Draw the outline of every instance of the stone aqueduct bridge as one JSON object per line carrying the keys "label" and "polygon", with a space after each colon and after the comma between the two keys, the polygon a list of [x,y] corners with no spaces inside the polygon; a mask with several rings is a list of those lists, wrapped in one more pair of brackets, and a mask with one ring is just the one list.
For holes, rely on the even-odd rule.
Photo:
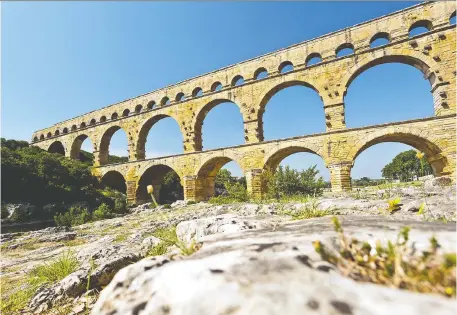
{"label": "stone aqueduct bridge", "polygon": [[[53,152],[59,152],[71,158],[78,158],[82,142],[87,138],[91,139],[95,158],[93,172],[104,180],[125,179],[129,203],[139,203],[146,199],[146,184],[159,186],[165,173],[171,168],[180,176],[186,200],[204,200],[213,194],[215,175],[224,164],[232,160],[238,163],[246,175],[248,190],[255,198],[261,196],[264,189],[262,174],[266,169],[274,170],[283,158],[295,152],[312,152],[322,157],[330,171],[332,191],[351,190],[350,174],[355,158],[366,148],[381,142],[402,142],[424,152],[436,175],[455,175],[456,141],[456,38],[455,25],[450,25],[450,18],[455,15],[455,2],[427,2],[345,29],[240,63],[79,116],[34,133],[32,144]],[[408,64],[420,70],[429,82],[433,99],[434,117],[352,129],[346,129],[344,98],[348,87],[355,78],[364,71],[379,64],[392,62]],[[263,114],[267,103],[277,91],[295,85],[302,85],[314,89],[320,96],[323,103],[326,125],[325,133],[272,141],[263,141]],[[202,125],[207,112],[226,100],[237,104],[244,120],[245,145],[202,151]],[[148,132],[155,123],[166,117],[171,117],[177,121],[183,135],[184,154],[145,160],[145,144]],[[108,165],[108,153],[111,136],[121,128],[128,136],[129,162]],[[418,26],[428,28],[427,32],[410,38],[409,31]],[[372,48],[370,43],[379,38],[386,38],[390,43]],[[353,54],[337,58],[338,51],[345,48],[353,48]],[[314,57],[322,58],[319,63],[311,65],[307,62]],[[263,71],[268,71],[268,77],[260,79],[256,76]],[[283,68],[292,65],[294,70],[284,73]],[[370,106],[370,98],[365,101]]]}

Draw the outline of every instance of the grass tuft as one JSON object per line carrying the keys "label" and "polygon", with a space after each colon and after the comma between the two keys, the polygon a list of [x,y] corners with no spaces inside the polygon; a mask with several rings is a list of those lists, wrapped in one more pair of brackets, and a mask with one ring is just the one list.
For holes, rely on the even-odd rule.
{"label": "grass tuft", "polygon": [[79,267],[79,263],[73,251],[69,250],[62,253],[62,255],[53,261],[49,263],[45,263],[41,265],[36,267],[30,271],[28,280],[30,284],[38,284],[53,283],[59,281],[75,271]]}
{"label": "grass tuft", "polygon": [[333,216],[333,222],[335,230],[339,235],[339,242],[340,248],[339,253],[334,253],[326,248],[320,241],[314,241],[313,244],[316,251],[325,260],[336,266],[342,273],[357,281],[370,282],[422,293],[437,293],[449,297],[456,297],[456,253],[450,253],[439,254],[440,245],[435,237],[430,238],[430,248],[419,254],[412,246],[408,246],[410,227],[405,227],[399,232],[396,243],[389,241],[385,247],[378,241],[374,249],[369,243],[360,241],[356,239],[350,239],[345,236],[339,220]]}

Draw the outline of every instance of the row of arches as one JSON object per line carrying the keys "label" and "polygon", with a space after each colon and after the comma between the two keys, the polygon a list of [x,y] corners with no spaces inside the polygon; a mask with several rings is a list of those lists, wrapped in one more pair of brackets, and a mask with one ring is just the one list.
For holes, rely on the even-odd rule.
{"label": "row of arches", "polygon": [[[439,148],[428,140],[413,134],[398,133],[396,134],[388,134],[368,140],[359,149],[353,156],[353,166],[349,173],[357,173],[356,178],[362,177],[361,173],[357,168],[359,165],[362,171],[369,163],[372,167],[372,161],[363,162],[363,155],[376,147],[382,150],[384,145],[393,143],[402,144],[402,150],[414,149],[425,152],[428,157],[432,157],[440,152]],[[264,171],[270,171],[274,172],[281,165],[287,165],[291,163],[283,163],[292,157],[298,158],[299,163],[293,168],[300,168],[305,169],[313,164],[306,163],[306,160],[310,160],[319,165],[320,174],[326,182],[330,180],[330,173],[323,165],[322,157],[315,151],[306,147],[296,146],[290,146],[276,151],[266,161],[264,167]],[[234,176],[240,176],[244,175],[240,165],[235,157],[219,156],[215,156],[205,161],[195,172],[196,179],[201,181],[202,185],[200,188],[200,198],[205,200],[215,195],[215,177],[222,168],[226,168],[230,163],[241,171]],[[150,198],[146,191],[147,185],[153,185],[158,192],[165,181],[165,176],[169,176],[171,171],[183,184],[182,178],[179,176],[181,170],[176,169],[174,165],[157,164],[149,167],[142,173],[138,181],[135,196],[137,203],[147,202]],[[119,171],[111,170],[104,175],[102,179],[103,184],[123,192],[126,192],[126,184],[124,176]],[[160,195],[157,196],[162,203],[172,202],[183,196],[183,185],[179,184],[174,186],[176,190],[174,193],[163,196],[167,200],[160,200]],[[435,175],[439,175],[447,164],[446,160],[432,160],[431,164]],[[316,163],[316,158],[322,161]]]}
{"label": "row of arches", "polygon": [[[123,117],[127,117],[132,114],[138,114],[146,110],[151,110],[155,108],[157,104],[154,100],[150,100],[144,109],[142,104],[137,104],[132,111],[127,108],[122,111],[121,115],[116,112],[112,113],[110,117],[102,116],[99,119],[93,118],[87,123],[82,121],[79,126],[74,124],[70,128],[66,127],[61,130],[55,130],[53,135],[51,132],[34,137],[33,141],[43,140],[62,134],[66,134],[70,131],[74,131],[84,129],[89,126],[93,126],[99,123],[104,123],[109,119],[112,121]],[[413,23],[409,28],[409,37],[411,38],[430,31],[433,27],[433,23],[429,20],[420,20]],[[381,31],[373,35],[369,41],[370,48],[373,48],[385,45],[391,42],[391,37],[389,33]],[[351,43],[347,42],[338,46],[335,50],[335,55],[337,59],[354,53],[355,46]],[[322,55],[318,52],[313,52],[308,54],[304,62],[305,67],[311,66],[322,62]],[[294,64],[290,61],[282,61],[278,67],[278,73],[283,74],[294,71]],[[269,77],[269,73],[265,67],[260,67],[254,72],[253,76],[254,80],[265,79]],[[233,77],[230,83],[230,87],[242,86],[245,82],[244,77],[240,74]],[[205,95],[201,87],[195,87],[190,94],[190,97],[195,98]],[[225,87],[218,81],[212,84],[209,90],[211,92],[216,92],[221,90]],[[187,100],[186,94],[181,91],[174,97],[173,101],[177,103]],[[165,96],[159,101],[160,106],[166,106],[170,105],[172,101],[169,96]],[[449,24],[455,24],[456,12],[449,17]]]}
{"label": "row of arches", "polygon": [[[349,128],[434,116],[433,98],[429,86],[417,69],[427,71],[424,65],[417,66],[414,60],[405,58],[387,59],[388,65],[375,61],[376,66],[350,86],[346,98],[346,123]],[[261,130],[265,140],[271,140],[309,134],[326,132],[325,118],[322,100],[313,87],[298,81],[286,81],[271,89],[264,98],[263,108],[269,107],[267,111],[262,110],[260,120],[262,121]],[[194,134],[200,139],[204,149],[210,149],[244,144],[243,119],[239,105],[225,99],[209,102],[200,110],[195,119]],[[134,148],[138,159],[183,153],[183,134],[178,123],[173,117],[163,114],[155,116],[144,122],[139,130],[137,142],[130,146]],[[109,161],[108,153],[114,135],[123,138],[122,147],[128,148],[127,132],[119,126],[112,126],[101,135],[100,142],[95,144],[101,154],[108,158],[102,162],[106,165]],[[166,150],[154,156],[146,155],[146,142],[153,143],[162,143],[167,146],[173,145],[173,150]],[[70,146],[70,157],[78,157],[82,142],[87,139],[87,135],[81,134]],[[366,96],[371,86],[389,87],[388,91],[379,87],[375,94]],[[391,105],[400,101],[399,94],[409,103],[402,103],[401,107]],[[374,106],[370,108],[365,106],[368,99]],[[151,137],[152,129],[156,130],[155,137]],[[362,92],[352,94],[352,88]],[[387,121],[379,121],[383,117],[388,117]],[[167,128],[155,129],[167,124]],[[371,67],[366,67],[357,76]],[[286,120],[288,128],[283,128]],[[397,71],[396,77],[391,75]],[[113,143],[119,143],[115,138]],[[88,150],[93,150],[91,145]],[[309,106],[302,106],[303,103]]]}

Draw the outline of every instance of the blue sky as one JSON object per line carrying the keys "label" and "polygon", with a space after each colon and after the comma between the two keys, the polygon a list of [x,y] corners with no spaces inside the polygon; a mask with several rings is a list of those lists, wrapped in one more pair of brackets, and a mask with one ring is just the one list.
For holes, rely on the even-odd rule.
{"label": "blue sky", "polygon": [[[2,4],[1,12],[2,16],[2,137],[29,140],[33,131],[73,117],[221,67],[263,54],[346,27],[413,5],[414,2],[169,2],[8,2]],[[356,127],[433,115],[433,103],[429,84],[417,69],[403,64],[384,64],[364,72],[350,85],[345,101],[347,127]],[[322,103],[315,92],[305,87],[292,87],[276,94],[267,105],[264,120],[265,139],[269,140],[325,131]],[[243,144],[243,128],[241,115],[235,104],[224,103],[209,112],[203,126],[203,141],[204,149]],[[356,161],[352,174],[353,179],[363,176],[379,178],[382,167],[400,152],[409,149],[407,145],[386,143],[373,146],[362,153]],[[170,118],[161,121],[154,126],[149,134],[146,149],[147,157],[182,153],[182,137],[176,123]],[[326,179],[328,172],[319,156],[301,153],[286,158],[282,164],[301,169],[316,164]],[[113,136],[110,153],[127,156],[127,139],[121,130]],[[226,165],[237,175],[241,174],[235,162]],[[82,148],[91,148],[87,139]]]}

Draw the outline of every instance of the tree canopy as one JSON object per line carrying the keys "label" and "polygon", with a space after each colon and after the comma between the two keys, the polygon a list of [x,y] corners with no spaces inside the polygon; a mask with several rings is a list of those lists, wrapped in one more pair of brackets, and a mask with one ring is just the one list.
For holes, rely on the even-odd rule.
{"label": "tree canopy", "polygon": [[393,158],[393,160],[385,166],[382,170],[382,177],[389,179],[398,179],[404,181],[412,180],[414,176],[419,176],[417,177],[428,175],[433,173],[431,166],[428,162],[424,156],[421,160],[417,156],[417,151],[411,149],[407,151],[402,152]]}

